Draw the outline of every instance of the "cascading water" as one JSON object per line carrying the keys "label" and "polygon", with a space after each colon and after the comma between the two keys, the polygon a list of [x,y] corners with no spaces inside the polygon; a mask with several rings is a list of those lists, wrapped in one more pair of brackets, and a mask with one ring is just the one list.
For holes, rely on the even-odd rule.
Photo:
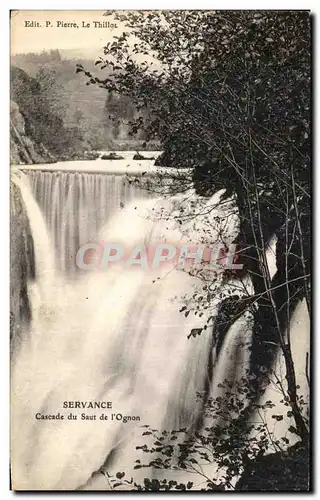
{"label": "cascading water", "polygon": [[[28,179],[24,174],[17,170],[13,171],[11,176],[12,190],[15,194],[11,203],[12,242],[11,249],[11,260],[15,265],[11,272],[13,290],[19,290],[23,284],[24,295],[20,294],[19,301],[26,300],[26,307],[34,306],[37,300],[38,302],[37,306],[33,307],[31,312],[33,317],[36,314],[41,306],[40,302],[48,302],[48,298],[51,294],[54,287],[55,270],[54,263],[54,255],[51,242],[47,230],[45,221],[40,209],[33,196],[32,192]],[[28,234],[21,234],[21,222],[28,226]],[[25,240],[24,244],[18,244],[16,237],[20,235]],[[34,279],[30,280],[30,268],[32,268],[32,274]],[[16,276],[19,266],[21,269],[20,276]],[[11,298],[11,304],[16,303]]]}
{"label": "cascading water", "polygon": [[30,171],[28,174],[34,195],[47,222],[55,251],[58,268],[65,272],[75,271],[75,256],[80,246],[96,239],[99,231],[110,217],[124,205],[136,198],[139,191],[139,196],[146,196],[146,192],[137,188],[127,182],[125,173],[119,174],[79,173]]}
{"label": "cascading water", "polygon": [[29,182],[25,175],[20,172],[13,172],[12,177],[13,184],[17,187],[21,195],[21,198],[28,213],[28,217],[34,248],[38,282],[42,288],[41,292],[44,294],[46,291],[52,284],[55,271],[52,246],[43,215],[32,193],[31,187]]}
{"label": "cascading water", "polygon": [[[221,238],[227,245],[232,242],[238,230],[238,219],[234,209],[225,226],[219,203],[222,191],[209,200],[199,199],[192,193],[169,200],[138,198],[136,188],[124,187],[124,177],[120,175],[53,173],[28,173],[40,210],[24,180],[17,183],[24,201],[32,233],[36,256],[36,276],[46,287],[40,287],[40,299],[37,303],[32,292],[30,298],[34,312],[28,334],[15,358],[12,373],[12,477],[17,489],[110,489],[106,477],[96,472],[102,469],[114,473],[121,471],[138,475],[132,468],[138,455],[135,446],[141,443],[141,425],[147,424],[157,429],[168,430],[183,426],[191,429],[201,421],[202,403],[196,401],[196,393],[206,391],[209,383],[209,394],[215,398],[219,381],[229,376],[236,380],[248,366],[247,346],[251,337],[251,319],[243,314],[228,331],[218,357],[214,355],[213,324],[217,305],[203,315],[181,314],[179,309],[203,288],[203,281],[177,268],[143,269],[138,266],[129,268],[123,262],[105,270],[96,269],[71,280],[56,270],[52,260],[50,236],[53,240],[60,271],[66,270],[80,245],[91,241],[112,241],[130,248],[139,244],[153,244],[161,241],[203,243],[210,225],[212,240]],[[132,421],[125,424],[121,421],[81,420],[82,409],[71,411],[79,416],[77,420],[35,420],[35,414],[61,414],[63,401],[110,401],[115,414],[140,417],[140,421]],[[186,339],[193,329],[201,329],[211,315],[212,319],[206,331],[195,338]],[[237,287],[237,281],[225,283],[220,277],[217,282],[221,289]],[[158,475],[156,470],[143,468],[142,477]],[[209,362],[214,367],[209,381],[208,376]],[[41,213],[45,216],[49,232],[45,227]],[[212,230],[213,220],[218,220],[216,229]],[[231,199],[229,208],[235,207]],[[206,216],[210,207],[210,219]],[[198,213],[194,218],[195,205]],[[136,197],[134,203],[127,203]]]}
{"label": "cascading water", "polygon": [[11,221],[10,228],[10,278],[10,328],[11,352],[23,336],[23,330],[28,326],[31,316],[30,304],[28,299],[27,286],[28,281],[35,278],[34,251],[32,238],[24,204],[18,187],[12,182],[10,188],[10,217]]}

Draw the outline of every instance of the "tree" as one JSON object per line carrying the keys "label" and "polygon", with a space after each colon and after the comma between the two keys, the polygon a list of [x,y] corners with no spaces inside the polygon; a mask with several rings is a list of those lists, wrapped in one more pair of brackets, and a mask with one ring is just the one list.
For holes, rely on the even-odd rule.
{"label": "tree", "polygon": [[40,68],[37,74],[37,78],[33,78],[19,68],[12,66],[11,75],[11,94],[13,99],[17,104],[21,113],[24,118],[26,135],[30,137],[38,147],[44,146],[56,158],[63,158],[75,152],[75,150],[81,151],[84,147],[80,129],[77,127],[71,127],[67,125],[65,117],[65,110],[61,103],[60,96],[62,91],[60,86],[56,84],[55,72],[44,68]]}
{"label": "tree", "polygon": [[[94,75],[79,65],[77,71],[85,73],[90,83],[131,98],[139,112],[132,125],[133,134],[143,129],[148,140],[159,139],[164,149],[163,163],[177,168],[192,167],[195,190],[206,197],[225,187],[227,196],[235,195],[240,219],[240,232],[235,242],[238,246],[240,258],[254,285],[254,296],[246,297],[244,303],[256,305],[253,348],[251,353],[252,371],[256,377],[256,398],[262,385],[267,382],[276,350],[280,348],[286,364],[287,397],[295,423],[295,431],[303,442],[309,441],[309,431],[300,411],[290,339],[290,319],[298,301],[305,299],[310,312],[310,32],[310,17],[307,11],[220,11],[159,11],[114,14],[125,24],[127,30],[104,48],[105,57],[97,60],[95,65],[112,70],[107,79]],[[266,247],[274,233],[277,237],[277,273],[271,277],[266,260]],[[147,118],[142,114],[146,107],[149,111]]]}

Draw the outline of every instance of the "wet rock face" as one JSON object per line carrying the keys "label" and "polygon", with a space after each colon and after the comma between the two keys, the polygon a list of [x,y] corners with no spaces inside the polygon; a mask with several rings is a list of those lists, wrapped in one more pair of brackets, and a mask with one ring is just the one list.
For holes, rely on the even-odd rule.
{"label": "wet rock face", "polygon": [[31,310],[28,296],[27,287],[29,281],[35,279],[35,265],[33,243],[29,227],[29,223],[21,197],[18,188],[11,182],[11,191],[10,195],[11,199],[10,210],[11,219],[10,230],[10,237],[11,241],[10,250],[10,337],[12,348],[14,347],[21,337],[23,329],[28,325],[31,319]]}

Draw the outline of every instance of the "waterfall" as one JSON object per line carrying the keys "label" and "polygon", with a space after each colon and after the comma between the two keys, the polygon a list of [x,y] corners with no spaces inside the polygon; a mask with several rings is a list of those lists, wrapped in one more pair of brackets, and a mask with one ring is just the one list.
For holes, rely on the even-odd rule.
{"label": "waterfall", "polygon": [[52,246],[43,215],[38,205],[33,196],[29,182],[25,175],[20,172],[13,172],[12,177],[12,182],[19,190],[27,215],[30,227],[34,248],[37,279],[38,283],[42,290],[42,293],[45,294],[47,289],[52,285],[54,274],[54,260]]}
{"label": "waterfall", "polygon": [[30,325],[31,313],[30,304],[28,294],[28,283],[35,278],[35,269],[33,241],[31,235],[30,227],[27,214],[26,209],[21,196],[20,190],[13,181],[10,185],[10,217],[11,221],[10,228],[10,323],[10,331],[11,347],[12,352],[23,336],[23,331]]}
{"label": "waterfall", "polygon": [[71,272],[75,270],[75,256],[80,246],[96,239],[100,230],[106,222],[115,212],[138,196],[146,196],[146,192],[129,183],[125,174],[110,174],[54,172],[28,171],[27,174],[29,178],[33,193],[45,218],[52,240],[55,251],[57,268],[63,271]]}
{"label": "waterfall", "polygon": [[[12,189],[14,193],[11,205],[11,231],[12,235],[11,246],[11,288],[20,295],[16,299],[10,298],[13,310],[13,320],[16,325],[18,319],[17,308],[14,304],[18,301],[26,303],[24,308],[29,310],[29,316],[35,317],[44,303],[49,303],[53,293],[55,276],[54,253],[43,215],[33,196],[28,179],[22,172],[13,170],[11,175]],[[26,234],[26,228],[21,229],[21,224],[26,224],[28,233]]]}
{"label": "waterfall", "polygon": [[[140,244],[155,244],[161,242],[203,244],[210,228],[210,241],[224,241],[228,246],[234,239],[240,225],[233,200],[223,201],[223,213],[220,206],[221,191],[208,200],[196,196],[193,191],[169,199],[151,198],[126,183],[123,175],[28,172],[31,189],[24,177],[15,180],[26,207],[35,249],[36,283],[40,285],[39,300],[31,296],[33,315],[28,334],[14,360],[12,372],[12,476],[16,489],[39,490],[110,489],[106,477],[97,471],[103,470],[113,473],[124,471],[131,477],[156,477],[158,472],[150,468],[137,472],[133,470],[135,460],[144,456],[134,448],[141,443],[141,425],[149,425],[158,430],[171,430],[182,426],[191,430],[203,424],[203,402],[196,400],[197,392],[215,397],[220,394],[218,384],[227,377],[237,380],[249,366],[248,346],[251,342],[252,316],[244,314],[228,329],[218,357],[214,346],[214,332],[220,292],[239,293],[239,287],[252,293],[252,282],[239,283],[237,279],[227,280],[218,275],[215,283],[217,298],[211,309],[196,315],[193,297],[203,294],[203,280],[177,268],[144,269],[139,266],[127,267],[125,261],[108,268],[84,272],[70,280],[68,269],[80,245],[92,241],[110,241],[131,248]],[[107,401],[113,403],[110,413],[139,417],[139,421],[81,420],[83,409],[63,410],[64,401]],[[35,420],[36,413],[55,415],[59,413],[77,414],[77,420]],[[206,323],[208,327],[199,336],[188,338],[191,331],[202,328]],[[188,315],[179,311],[186,305],[190,308]],[[227,225],[224,218],[227,209],[229,215]]]}

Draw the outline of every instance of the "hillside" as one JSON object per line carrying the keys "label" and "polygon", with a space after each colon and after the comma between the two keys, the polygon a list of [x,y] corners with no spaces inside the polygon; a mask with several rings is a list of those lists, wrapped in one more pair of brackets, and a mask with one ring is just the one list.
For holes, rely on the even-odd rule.
{"label": "hillside", "polygon": [[60,106],[64,111],[64,122],[67,127],[76,127],[80,126],[81,130],[85,132],[85,139],[91,141],[93,149],[99,149],[107,146],[102,131],[103,112],[106,96],[106,92],[101,88],[86,85],[85,78],[81,75],[77,75],[75,69],[77,63],[84,64],[93,69],[94,65],[94,61],[83,60],[70,60],[62,59],[58,51],[53,51],[40,54],[25,54],[17,55],[12,57],[12,64],[22,69],[29,75],[35,78],[39,78],[39,74],[46,75],[50,75],[54,82],[55,89],[59,102]]}
{"label": "hillside", "polygon": [[66,123],[64,109],[52,83],[44,78],[33,78],[20,68],[12,66],[10,75],[11,95],[12,106],[10,115],[11,145],[11,162],[16,163],[36,163],[44,161],[52,161],[71,158],[76,154],[81,154],[88,145],[82,136],[80,128]]}
{"label": "hillside", "polygon": [[63,121],[65,127],[79,131],[84,148],[96,150],[125,148],[134,149],[139,143],[140,149],[144,136],[134,139],[129,135],[129,129],[127,122],[137,115],[131,102],[123,97],[109,94],[103,89],[95,85],[87,85],[87,78],[81,73],[76,74],[76,65],[81,64],[89,71],[97,71],[93,59],[80,58],[78,51],[65,51],[51,50],[50,52],[21,54],[12,56],[11,61],[14,66],[22,70],[28,75],[38,81],[42,87],[46,88],[48,100],[54,105]]}

